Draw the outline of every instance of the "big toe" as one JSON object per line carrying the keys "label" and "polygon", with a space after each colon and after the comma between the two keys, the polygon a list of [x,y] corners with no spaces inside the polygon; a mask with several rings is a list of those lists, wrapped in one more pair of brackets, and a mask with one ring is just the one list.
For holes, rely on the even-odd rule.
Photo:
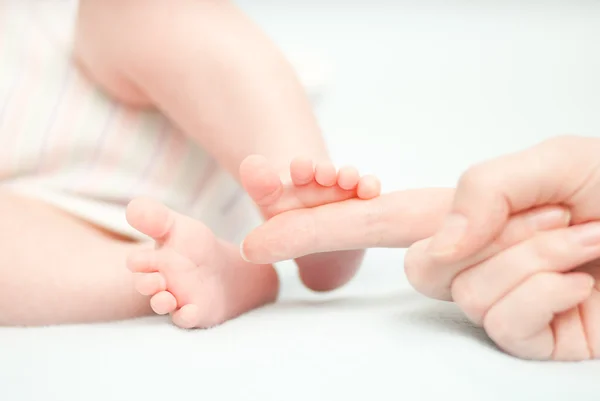
{"label": "big toe", "polygon": [[202,318],[200,309],[195,305],[189,304],[185,305],[173,314],[172,319],[175,325],[181,328],[185,329],[189,329],[202,326],[201,322]]}
{"label": "big toe", "polygon": [[273,168],[263,156],[255,155],[250,155],[240,164],[240,178],[244,188],[256,204],[261,207],[267,207],[272,205],[280,198],[283,189],[283,185],[280,178]]}
{"label": "big toe", "polygon": [[158,240],[165,236],[169,232],[174,220],[172,212],[164,205],[151,199],[145,198],[136,198],[129,203],[126,212],[126,217],[129,224],[134,228],[144,234]]}

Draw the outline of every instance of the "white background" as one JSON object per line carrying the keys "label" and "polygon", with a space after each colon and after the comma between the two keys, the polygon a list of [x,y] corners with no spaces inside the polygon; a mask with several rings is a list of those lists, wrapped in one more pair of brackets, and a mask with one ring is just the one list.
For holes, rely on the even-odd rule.
{"label": "white background", "polygon": [[[600,400],[600,363],[594,362],[575,364],[535,363],[516,360],[497,351],[480,330],[471,326],[452,305],[425,300],[408,287],[402,273],[402,250],[373,250],[359,276],[345,289],[325,297],[312,294],[300,287],[293,268],[286,265],[281,302],[208,331],[181,331],[162,318],[93,326],[34,329],[0,329],[0,399],[8,401],[33,400],[164,400],[187,399],[210,400],[433,400],[444,399],[483,400]],[[595,1],[423,1],[245,0],[240,3],[286,50],[321,53],[332,68],[330,84],[318,107],[319,116],[337,162],[354,164],[383,178],[384,190],[454,184],[459,174],[472,163],[529,146],[551,136],[569,133],[598,136],[600,127],[600,3]],[[322,70],[320,65],[311,64],[309,78]]]}

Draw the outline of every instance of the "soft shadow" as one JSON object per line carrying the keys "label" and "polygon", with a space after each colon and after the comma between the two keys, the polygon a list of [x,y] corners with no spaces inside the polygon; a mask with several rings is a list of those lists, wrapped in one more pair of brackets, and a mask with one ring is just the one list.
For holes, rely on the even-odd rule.
{"label": "soft shadow", "polygon": [[472,324],[454,303],[433,301],[424,297],[413,291],[409,290],[379,295],[371,295],[340,297],[325,299],[291,299],[283,300],[272,306],[278,310],[300,310],[313,309],[321,311],[325,310],[346,311],[361,311],[375,309],[386,309],[384,313],[389,315],[392,320],[404,326],[419,327],[424,330],[472,339],[481,344],[495,350],[499,350],[487,335],[483,329]]}
{"label": "soft shadow", "polygon": [[498,349],[481,327],[476,326],[466,318],[466,317],[455,304],[448,302],[427,302],[426,306],[422,303],[418,306],[414,308],[405,308],[395,316],[403,324],[417,325],[429,330],[433,330],[438,333],[443,332],[453,335],[471,338],[484,345],[492,348],[497,351]]}
{"label": "soft shadow", "polygon": [[304,309],[309,308],[345,310],[359,310],[390,307],[400,304],[406,305],[408,303],[418,300],[413,293],[408,291],[399,293],[398,292],[380,295],[346,296],[327,299],[315,299],[311,300],[303,299],[291,299],[281,300],[273,306],[279,309]]}

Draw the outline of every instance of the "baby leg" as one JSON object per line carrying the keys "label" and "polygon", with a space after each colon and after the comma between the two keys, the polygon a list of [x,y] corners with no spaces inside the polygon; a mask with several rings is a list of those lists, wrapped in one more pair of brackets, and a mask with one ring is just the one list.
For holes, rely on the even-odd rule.
{"label": "baby leg", "polygon": [[[240,181],[238,167],[249,154],[262,154],[272,163],[274,171],[283,178],[289,173],[289,165],[295,156],[305,156],[328,165],[329,155],[310,103],[294,71],[277,47],[233,2],[177,1],[177,7],[168,2],[119,1],[114,2],[86,0],[81,2],[75,54],[81,65],[116,97],[136,105],[153,104],[211,155],[230,173]],[[296,261],[304,283],[313,290],[331,290],[344,284],[354,275],[362,260],[365,251],[358,250],[343,253],[310,255]],[[271,205],[270,209],[279,209],[278,205]]]}
{"label": "baby leg", "polygon": [[146,298],[133,289],[133,276],[124,268],[127,253],[145,246],[114,237],[74,217],[37,200],[22,198],[6,192],[0,192],[0,218],[3,228],[0,232],[0,325],[44,325],[93,322],[124,319],[144,316],[152,313]]}

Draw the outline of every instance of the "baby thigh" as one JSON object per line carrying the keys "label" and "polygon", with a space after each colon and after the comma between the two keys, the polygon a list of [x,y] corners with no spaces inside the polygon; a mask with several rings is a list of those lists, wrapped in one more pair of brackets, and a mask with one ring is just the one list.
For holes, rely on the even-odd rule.
{"label": "baby thigh", "polygon": [[131,273],[125,269],[125,260],[127,253],[141,245],[125,241],[109,235],[89,224],[36,200],[18,197],[7,192],[0,192],[0,218],[3,228],[0,232],[0,325],[43,325],[90,322],[123,319],[151,314],[148,301],[134,290]]}

